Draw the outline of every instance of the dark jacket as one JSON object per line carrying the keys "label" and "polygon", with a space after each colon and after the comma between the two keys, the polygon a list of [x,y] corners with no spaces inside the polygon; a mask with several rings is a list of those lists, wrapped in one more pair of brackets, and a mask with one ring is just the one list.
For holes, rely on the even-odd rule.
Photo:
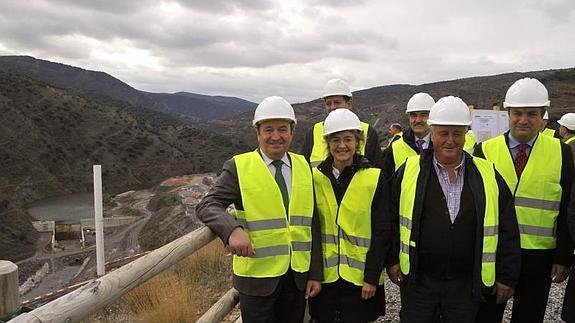
{"label": "dark jacket", "polygon": [[[234,204],[236,209],[243,210],[241,194],[238,180],[236,164],[233,158],[224,163],[222,171],[216,182],[208,193],[196,207],[196,213],[197,217],[219,236],[222,241],[227,245],[230,234],[234,229],[241,225],[226,210],[229,205]],[[314,206],[314,213],[312,221],[312,244],[310,269],[308,273],[301,273],[293,272],[296,285],[300,290],[304,290],[308,279],[317,280],[323,280],[323,267],[321,245],[321,231],[317,213]],[[276,289],[281,277],[265,278],[254,278],[242,277],[233,275],[233,285],[239,292],[254,296],[268,296]]]}
{"label": "dark jacket", "polygon": [[[390,179],[395,171],[395,165],[393,149],[393,145],[390,143],[389,147],[384,150],[382,154],[382,169],[386,178]],[[412,128],[408,128],[403,134],[403,136],[398,138],[392,141],[398,140],[402,140],[416,152],[418,151],[417,147],[415,143],[415,135],[411,129]],[[427,149],[432,149],[433,147],[431,140]]]}
{"label": "dark jacket", "polygon": [[[558,264],[569,267],[573,260],[573,243],[570,238],[567,221],[569,206],[575,175],[575,168],[572,155],[568,145],[561,143],[561,151],[562,165],[560,183],[562,190],[562,194],[559,213],[557,218],[556,231],[556,238],[557,240],[553,264]],[[474,155],[485,159],[481,144],[475,146]],[[538,253],[546,253],[550,250],[524,250],[524,253],[528,253],[537,256]],[[508,153],[512,156],[511,150],[509,148],[509,131],[504,134],[508,149]],[[546,259],[549,257],[541,257]]]}
{"label": "dark jacket", "polygon": [[[378,284],[380,274],[383,269],[385,260],[390,250],[392,239],[392,233],[393,229],[389,220],[384,217],[386,205],[387,187],[384,176],[381,172],[375,193],[371,205],[371,243],[366,258],[364,273],[364,281],[374,285]],[[346,191],[355,173],[362,169],[370,168],[374,167],[366,157],[356,155],[351,166],[346,167],[336,180],[333,174],[332,169],[333,158],[330,156],[317,166],[318,170],[330,180],[338,205],[340,205]]]}
{"label": "dark jacket", "polygon": [[[377,131],[369,124],[368,132],[365,145],[365,155],[371,162],[374,167],[381,168],[381,148],[379,142]],[[300,154],[304,156],[309,162],[311,154],[314,144],[326,145],[324,142],[318,143],[314,142],[314,132],[315,123],[309,130],[306,134],[303,145],[301,149]]]}
{"label": "dark jacket", "polygon": [[[496,281],[512,287],[516,286],[519,277],[521,257],[518,225],[516,219],[512,196],[503,178],[496,171],[496,178],[499,190],[499,225],[498,242],[496,258]],[[475,251],[473,269],[473,299],[480,301],[483,293],[489,292],[482,283],[481,276],[481,265],[483,234],[483,219],[485,200],[483,181],[481,176],[469,154],[465,153],[465,181],[467,181],[472,192],[477,220]],[[420,223],[424,212],[423,205],[426,191],[430,176],[430,172],[435,171],[432,164],[433,160],[433,150],[428,149],[421,154],[420,165],[421,169],[418,177],[412,222],[412,239],[418,246],[420,234]],[[393,176],[391,184],[391,192],[390,211],[396,228],[399,228],[399,208],[401,185],[405,169],[404,163]],[[406,280],[408,282],[416,277],[418,272],[418,248],[410,248],[410,272]],[[396,237],[394,245],[394,254],[399,255],[399,233]]]}

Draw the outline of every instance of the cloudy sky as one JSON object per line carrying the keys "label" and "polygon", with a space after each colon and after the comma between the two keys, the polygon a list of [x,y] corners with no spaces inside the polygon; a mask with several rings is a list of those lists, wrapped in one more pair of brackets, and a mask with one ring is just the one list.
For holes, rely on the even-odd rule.
{"label": "cloudy sky", "polygon": [[138,89],[155,92],[186,91],[211,95],[231,95],[257,102],[269,95],[281,95],[293,103],[308,101],[318,97],[325,82],[331,78],[345,78],[354,90],[397,83],[418,84],[472,76],[567,67],[575,67],[575,1],[571,0],[427,0],[390,1],[386,0],[289,0],[279,1],[257,0],[194,0],[184,1],[122,0],[0,0],[0,55],[26,55],[108,73]]}

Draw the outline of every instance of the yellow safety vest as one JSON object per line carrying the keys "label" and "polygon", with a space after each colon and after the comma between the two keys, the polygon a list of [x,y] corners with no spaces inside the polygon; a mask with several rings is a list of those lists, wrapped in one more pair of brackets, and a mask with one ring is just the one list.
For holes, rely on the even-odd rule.
{"label": "yellow safety vest", "polygon": [[[313,132],[313,145],[311,154],[310,159],[310,163],[312,167],[319,165],[329,154],[326,143],[323,136],[324,130],[324,126],[323,122],[319,122],[314,125]],[[359,148],[361,155],[365,155],[365,142],[368,138],[368,134],[369,124],[361,122],[365,139],[361,144]]]}
{"label": "yellow safety vest", "polygon": [[417,156],[418,154],[414,149],[405,142],[403,138],[400,138],[392,143],[392,147],[393,155],[394,159],[395,169],[396,170],[404,163],[407,158],[413,156]]}
{"label": "yellow safety vest", "polygon": [[[366,257],[371,241],[371,213],[372,203],[380,174],[380,169],[370,168],[358,170],[354,175],[345,193],[340,205],[338,205],[330,180],[315,167],[313,173],[316,201],[321,223],[324,270],[324,283],[334,282],[340,278],[361,287],[364,282],[364,273]],[[383,285],[384,273],[382,272],[379,282]]]}
{"label": "yellow safety vest", "polygon": [[520,233],[521,249],[552,249],[556,247],[555,227],[560,207],[562,188],[560,183],[562,163],[561,152],[561,144],[559,140],[550,136],[537,136],[520,179],[517,178],[512,156],[502,134],[483,143],[482,148],[486,159],[494,163],[498,172],[502,175],[515,198],[515,206]]}
{"label": "yellow safety vest", "polygon": [[397,133],[390,138],[387,147],[390,147],[392,143],[394,138],[397,136],[398,136],[400,137],[396,140],[401,140],[403,136],[403,132],[398,132],[400,133]]}
{"label": "yellow safety vest", "polygon": [[283,275],[290,267],[297,272],[305,272],[309,270],[311,250],[311,227],[314,208],[313,189],[313,179],[309,165],[303,156],[289,153],[292,173],[291,180],[291,193],[288,217],[283,202],[281,192],[275,180],[258,151],[254,151],[234,156],[243,206],[243,210],[236,210],[236,218],[248,234],[255,251],[255,257],[233,257],[233,268],[234,274],[244,277],[277,277]]}
{"label": "yellow safety vest", "polygon": [[[495,267],[496,253],[498,241],[498,221],[499,209],[498,200],[499,190],[496,179],[494,165],[490,162],[480,158],[473,158],[473,162],[477,168],[482,178],[485,195],[485,212],[483,218],[482,268],[481,273],[482,281],[485,286],[493,286],[495,279]],[[414,206],[416,195],[416,188],[420,170],[420,155],[407,158],[407,160],[401,186],[399,211],[400,223],[400,269],[404,275],[408,275],[410,271],[410,265],[409,250],[416,247],[416,242],[411,239],[412,222]]]}
{"label": "yellow safety vest", "polygon": [[548,128],[546,128],[542,130],[541,133],[548,135],[552,137],[554,137],[555,133],[555,130]]}
{"label": "yellow safety vest", "polygon": [[474,146],[476,142],[476,140],[473,132],[471,131],[473,130],[468,130],[468,131],[465,136],[464,150],[470,154],[474,153],[473,152]]}

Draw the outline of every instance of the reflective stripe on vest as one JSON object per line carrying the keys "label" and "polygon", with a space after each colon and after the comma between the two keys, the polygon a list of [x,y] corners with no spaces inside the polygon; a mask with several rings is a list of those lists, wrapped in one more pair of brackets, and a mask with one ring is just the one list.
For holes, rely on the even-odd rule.
{"label": "reflective stripe on vest", "polygon": [[566,144],[570,144],[570,143],[575,141],[575,136],[574,136],[570,138],[569,138],[563,142]]}
{"label": "reflective stripe on vest", "polygon": [[[312,167],[315,167],[324,160],[328,155],[327,145],[324,139],[323,132],[324,134],[324,127],[323,122],[319,122],[314,125],[313,132],[313,145],[310,157],[310,163]],[[364,132],[366,141],[368,137],[369,124],[361,121],[361,125],[363,129],[363,134]],[[361,155],[365,155],[365,141],[363,141],[360,146],[360,151]]]}
{"label": "reflective stripe on vest", "polygon": [[392,147],[393,155],[394,159],[395,169],[396,170],[404,163],[407,158],[413,156],[417,156],[418,154],[414,149],[405,142],[403,137],[392,143]]}
{"label": "reflective stripe on vest", "polygon": [[[322,233],[322,240],[324,268],[324,283],[333,282],[340,278],[359,286],[363,285],[366,256],[371,242],[371,213],[372,203],[380,174],[380,170],[375,168],[361,169],[355,173],[338,207],[336,198],[330,180],[315,167],[313,173],[317,207],[320,218]],[[379,283],[383,283],[384,273],[382,272]]]}
{"label": "reflective stripe on vest", "polygon": [[[498,197],[499,193],[495,175],[494,167],[492,163],[479,158],[473,158],[473,161],[481,176],[484,185],[483,189],[485,193],[485,209],[483,229],[482,256],[482,266],[481,275],[483,284],[487,286],[493,286],[495,279],[495,258],[498,241]],[[409,253],[411,248],[416,248],[416,242],[411,240],[413,214],[417,182],[420,171],[420,156],[414,156],[407,159],[401,186],[399,211],[400,233],[400,267],[403,274],[408,275],[410,271],[410,260]]]}
{"label": "reflective stripe on vest", "polygon": [[242,257],[234,256],[233,261],[234,274],[244,277],[278,277],[285,273],[290,266],[295,272],[305,272],[309,270],[311,250],[311,229],[313,210],[313,181],[309,165],[303,156],[289,153],[292,173],[291,194],[289,206],[289,221],[284,207],[280,190],[266,164],[258,152],[256,151],[234,156],[243,206],[244,210],[236,210],[237,221],[242,226],[249,236],[255,251],[255,257]]}
{"label": "reflective stripe on vest", "polygon": [[498,172],[502,175],[511,191],[515,196],[515,206],[520,233],[521,249],[552,249],[556,247],[555,225],[559,211],[562,192],[560,183],[562,163],[561,145],[559,140],[550,136],[538,136],[531,150],[520,180],[517,177],[512,157],[503,135],[501,135],[484,142],[482,148],[486,158],[494,163]]}

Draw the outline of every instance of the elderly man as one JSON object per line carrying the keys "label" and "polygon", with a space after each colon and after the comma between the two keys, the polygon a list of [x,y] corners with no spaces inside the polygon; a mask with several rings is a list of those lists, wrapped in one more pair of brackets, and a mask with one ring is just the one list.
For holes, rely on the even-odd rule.
{"label": "elderly man", "polygon": [[435,101],[428,93],[417,93],[411,97],[407,104],[406,113],[408,115],[410,128],[404,132],[401,138],[395,139],[383,153],[383,171],[385,176],[390,178],[393,174],[404,162],[408,157],[418,155],[425,149],[432,147],[430,139],[430,129],[427,123],[429,112]]}
{"label": "elderly man", "polygon": [[402,322],[432,322],[438,307],[445,322],[473,322],[483,295],[494,292],[500,302],[505,301],[512,295],[520,270],[519,234],[511,197],[511,193],[491,162],[471,156],[463,150],[465,135],[471,122],[468,107],[460,98],[450,96],[440,99],[431,109],[427,122],[431,127],[431,140],[434,148],[426,150],[419,155],[409,157],[393,176],[390,209],[392,218],[399,223],[399,264],[387,271],[393,281],[401,281],[401,309],[400,316]]}
{"label": "elderly man", "polygon": [[[551,136],[539,134],[546,108],[550,105],[547,89],[538,80],[531,78],[524,78],[515,82],[507,91],[504,103],[509,115],[509,131],[486,141],[477,146],[474,154],[493,162],[496,168],[505,180],[510,191],[514,193],[514,203],[519,225],[521,245],[521,272],[513,303],[512,322],[543,322],[551,282],[561,282],[566,279],[573,258],[573,247],[567,227],[567,213],[574,174],[573,158],[568,146]],[[506,303],[496,304],[495,299],[491,298],[480,307],[478,322],[501,322]]]}
{"label": "elderly man", "polygon": [[[323,90],[322,98],[324,102],[326,114],[328,114],[332,111],[340,108],[352,110],[353,104],[352,93],[350,87],[344,80],[338,79],[333,79],[328,81]],[[329,155],[323,137],[323,121],[316,124],[307,132],[301,152],[314,168]],[[360,147],[360,154],[368,158],[376,167],[380,168],[381,156],[381,150],[377,133],[373,127],[367,123],[362,122],[362,128],[365,134],[366,140]]]}
{"label": "elderly man", "polygon": [[[305,308],[305,298],[315,296],[321,288],[319,281],[323,278],[321,243],[321,233],[314,209],[313,184],[311,169],[303,156],[287,152],[293,137],[296,120],[292,106],[281,97],[268,97],[256,107],[253,123],[256,129],[259,146],[257,150],[234,156],[224,164],[222,173],[214,186],[196,208],[198,218],[217,234],[233,254],[233,285],[240,293],[241,314],[243,322],[302,322]],[[235,216],[228,214],[225,209],[233,203],[236,209]]]}

